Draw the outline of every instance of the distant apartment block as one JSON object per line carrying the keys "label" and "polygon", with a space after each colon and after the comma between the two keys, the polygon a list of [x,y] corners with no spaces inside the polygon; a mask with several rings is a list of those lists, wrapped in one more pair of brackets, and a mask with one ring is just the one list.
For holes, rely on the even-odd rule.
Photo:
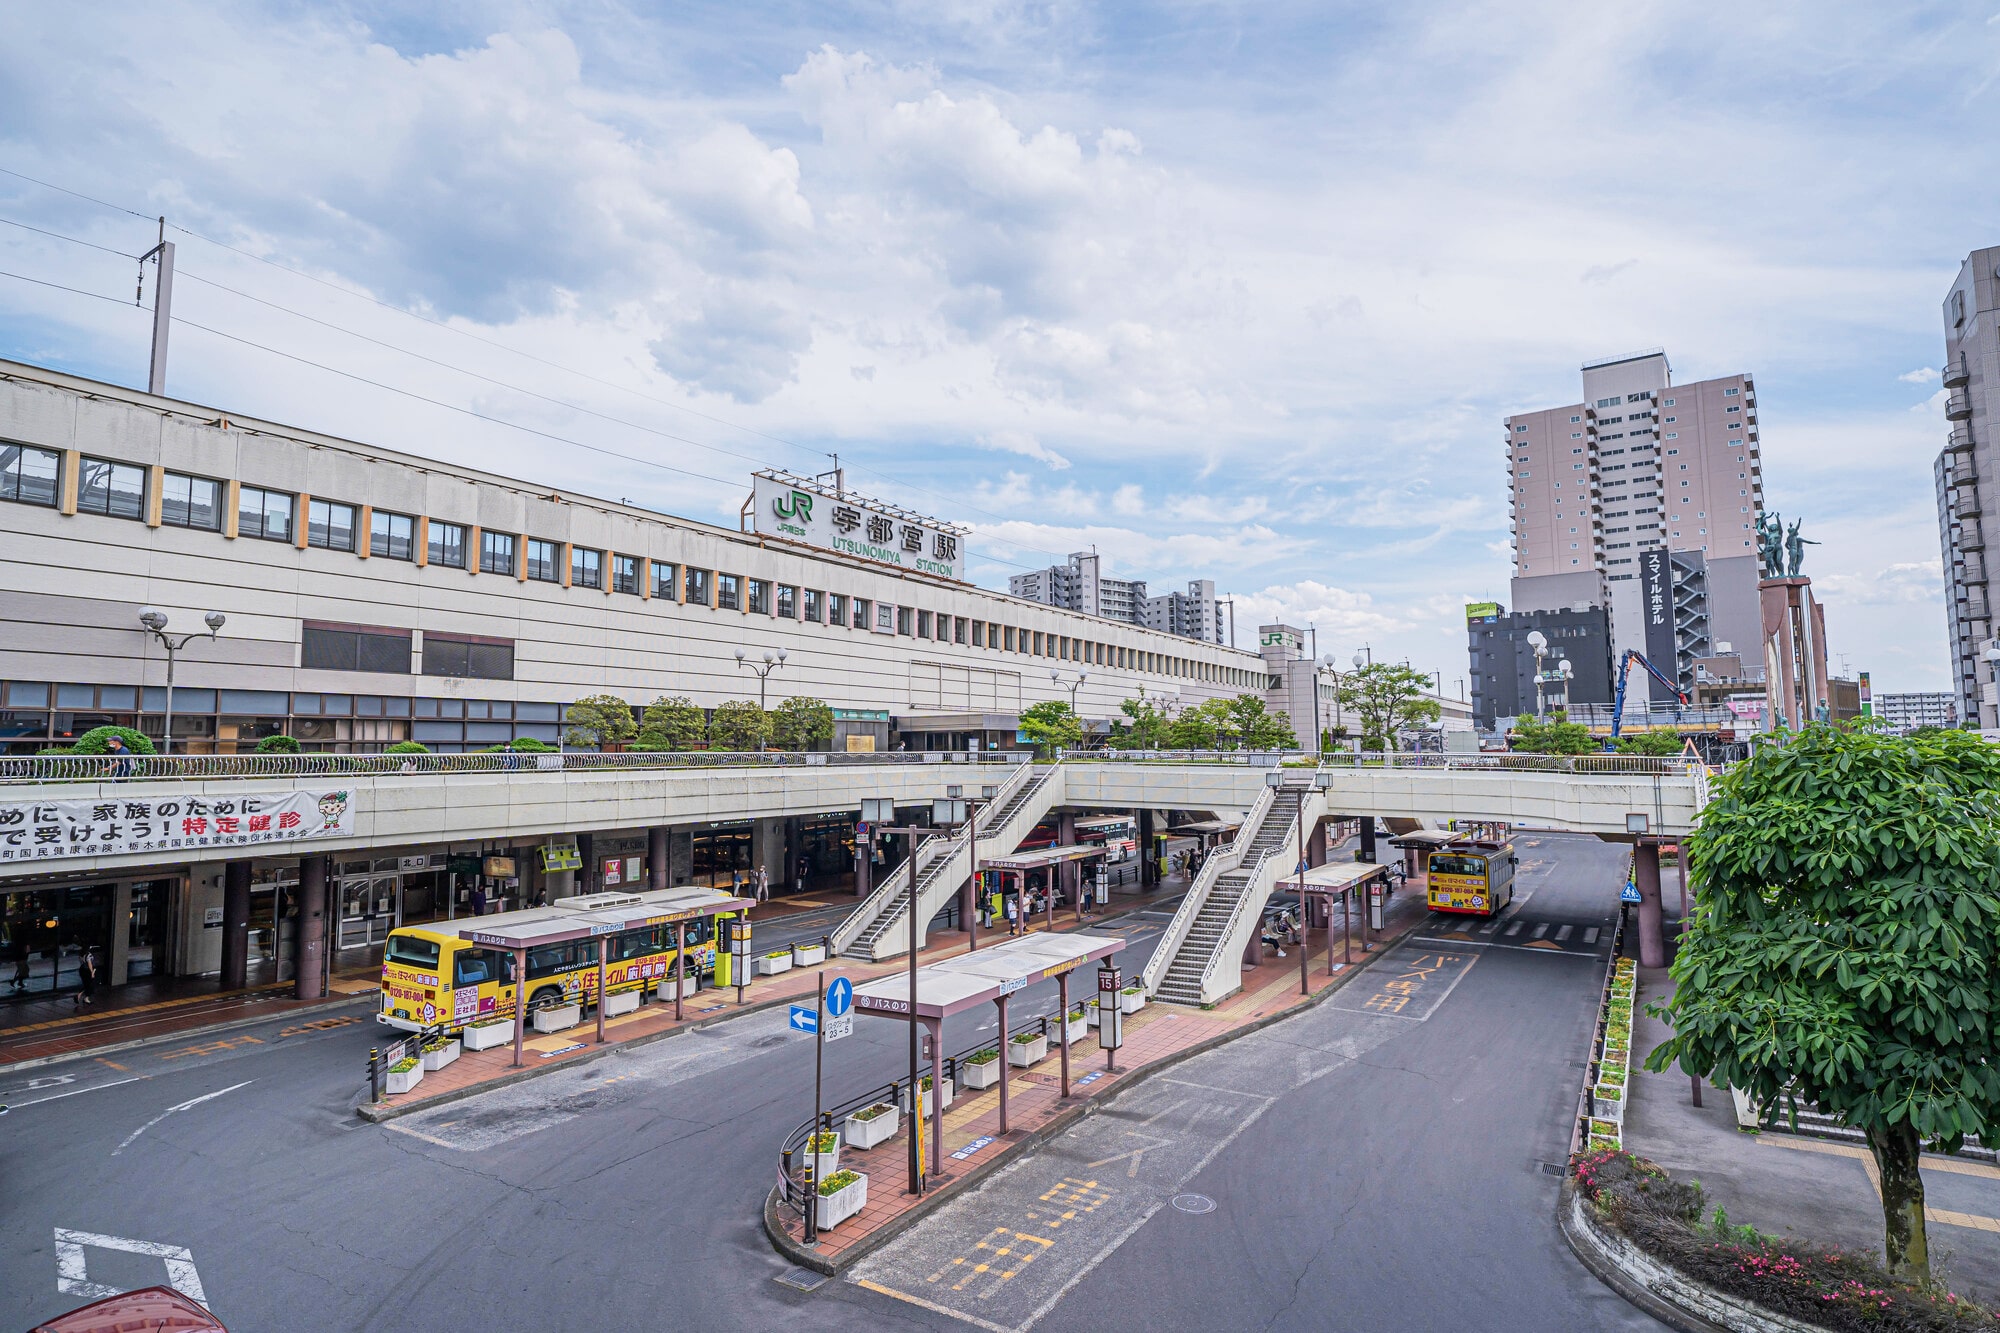
{"label": "distant apartment block", "polygon": [[1877,694],[1873,696],[1874,715],[1898,732],[1907,733],[1920,727],[1955,728],[1959,720],[1959,695],[1952,691]]}
{"label": "distant apartment block", "polygon": [[1009,577],[1009,592],[1016,597],[1111,620],[1152,628],[1182,637],[1217,643],[1227,640],[1213,581],[1199,580],[1190,583],[1187,590],[1149,598],[1145,581],[1114,579],[1102,573],[1101,557],[1095,551],[1072,553],[1066,563]]}
{"label": "distant apartment block", "polygon": [[1995,430],[2000,426],[2000,246],[1970,253],[1944,302],[1945,356],[1942,381],[1946,394],[1947,441],[1934,463],[1954,692],[1960,716],[1981,728],[2000,727],[2000,691],[1996,691],[1994,664],[1984,657],[1995,641],[1985,533],[2000,521],[2000,453],[1996,454]]}
{"label": "distant apartment block", "polygon": [[[1755,536],[1763,499],[1755,385],[1749,373],[1676,385],[1664,350],[1588,362],[1581,368],[1583,401],[1505,418],[1514,572],[1510,591],[1515,613],[1606,607],[1610,614],[1613,662],[1633,648],[1691,691],[1696,660],[1737,650],[1757,654],[1763,641],[1758,586],[1762,573]],[[1672,699],[1663,685],[1649,680],[1647,691],[1632,690],[1629,702]]]}

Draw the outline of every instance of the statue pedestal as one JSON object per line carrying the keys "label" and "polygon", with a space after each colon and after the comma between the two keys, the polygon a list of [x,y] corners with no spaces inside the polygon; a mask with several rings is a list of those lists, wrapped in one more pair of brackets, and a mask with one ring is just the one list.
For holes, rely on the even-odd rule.
{"label": "statue pedestal", "polygon": [[1828,707],[1827,658],[1823,609],[1812,594],[1810,578],[1803,575],[1762,579],[1759,584],[1768,714],[1774,724],[1797,730],[1814,719],[1825,716]]}

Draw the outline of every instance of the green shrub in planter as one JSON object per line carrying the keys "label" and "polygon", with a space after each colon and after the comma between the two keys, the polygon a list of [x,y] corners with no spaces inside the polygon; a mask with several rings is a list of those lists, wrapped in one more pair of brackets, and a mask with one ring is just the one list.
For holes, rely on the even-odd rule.
{"label": "green shrub in planter", "polygon": [[1042,1039],[1042,1034],[1035,1032],[1024,1032],[1013,1035],[1010,1040],[1015,1044],[1022,1045],[1028,1045]]}
{"label": "green shrub in planter", "polygon": [[843,1169],[836,1172],[818,1185],[818,1193],[822,1196],[830,1196],[857,1182],[860,1178],[858,1174],[850,1170]]}
{"label": "green shrub in planter", "polygon": [[989,1048],[975,1053],[965,1058],[964,1063],[971,1065],[983,1065],[991,1063],[998,1059],[998,1049]]}
{"label": "green shrub in planter", "polygon": [[261,739],[255,747],[257,753],[273,753],[296,754],[301,752],[301,746],[297,739],[285,734],[275,734]]}
{"label": "green shrub in planter", "polygon": [[406,1073],[418,1067],[420,1061],[414,1057],[406,1057],[390,1067],[390,1073]]}
{"label": "green shrub in planter", "polygon": [[894,1112],[897,1108],[889,1103],[879,1103],[852,1113],[852,1118],[859,1121],[868,1122],[884,1114]]}
{"label": "green shrub in planter", "polygon": [[431,753],[428,747],[419,742],[411,740],[406,740],[387,746],[383,753],[393,755],[404,755],[427,754]]}
{"label": "green shrub in planter", "polygon": [[425,1052],[435,1052],[444,1050],[450,1043],[449,1039],[444,1037],[437,1037],[424,1042],[421,1049]]}
{"label": "green shrub in planter", "polygon": [[127,727],[107,726],[90,729],[80,736],[66,749],[55,752],[79,755],[103,755],[109,753],[108,742],[114,736],[120,737],[134,755],[153,755],[157,753],[154,743],[141,732]]}
{"label": "green shrub in planter", "polygon": [[833,1131],[822,1131],[810,1138],[806,1149],[809,1153],[818,1154],[832,1153],[839,1143],[839,1135]]}

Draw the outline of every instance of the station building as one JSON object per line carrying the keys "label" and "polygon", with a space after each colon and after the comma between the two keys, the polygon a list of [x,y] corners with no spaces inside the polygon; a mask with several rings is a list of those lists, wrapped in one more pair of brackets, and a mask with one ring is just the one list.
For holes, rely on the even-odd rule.
{"label": "station building", "polygon": [[[371,752],[406,739],[449,753],[525,738],[559,743],[565,706],[585,694],[614,693],[638,708],[661,696],[686,696],[704,708],[759,697],[759,680],[736,660],[786,652],[766,686],[770,706],[791,694],[822,699],[836,711],[836,749],[1012,749],[1022,708],[1071,695],[1085,718],[1112,718],[1128,696],[1194,702],[1251,692],[1278,701],[1281,683],[1256,653],[1029,601],[920,570],[589,497],[557,485],[500,476],[31,366],[0,360],[0,753],[26,755],[107,724],[165,736],[167,658],[137,617],[144,606],[165,611],[170,635],[202,631],[206,612],[227,616],[220,634],[190,641],[175,661],[174,751],[236,754],[282,732],[310,751]],[[112,883],[5,882],[8,950],[54,951],[53,980],[81,944],[113,946],[113,981],[144,970],[197,974],[215,968],[218,885],[169,869]],[[363,948],[399,921],[460,911],[475,888],[504,905],[539,890],[538,847],[387,847],[332,867],[336,945]],[[852,865],[851,819],[674,830],[673,882],[728,882],[734,871],[766,863],[776,887],[817,886]],[[557,887],[604,886],[613,866],[646,875],[647,830],[580,847],[581,873]],[[295,859],[250,863],[254,923],[268,923],[275,960]]]}

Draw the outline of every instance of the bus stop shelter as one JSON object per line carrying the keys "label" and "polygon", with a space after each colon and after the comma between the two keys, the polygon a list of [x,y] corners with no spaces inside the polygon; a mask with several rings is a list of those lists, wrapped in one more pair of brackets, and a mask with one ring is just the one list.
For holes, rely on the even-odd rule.
{"label": "bus stop shelter", "polygon": [[[1290,888],[1300,894],[1302,907],[1300,927],[1300,969],[1302,993],[1308,993],[1307,962],[1304,934],[1312,917],[1303,910],[1305,903],[1311,902],[1326,931],[1328,947],[1328,974],[1332,975],[1336,967],[1332,945],[1334,899],[1341,899],[1341,927],[1343,936],[1342,965],[1352,963],[1351,937],[1352,901],[1356,892],[1386,890],[1389,884],[1389,869],[1383,865],[1357,861],[1330,863],[1308,869],[1302,874],[1279,880],[1276,887],[1280,890]],[[1362,916],[1363,952],[1370,950],[1368,915],[1365,910]]]}
{"label": "bus stop shelter", "polygon": [[[943,1104],[943,1022],[947,1018],[990,1002],[998,1008],[1000,1055],[1004,1065],[1008,1035],[1007,998],[1035,982],[1055,977],[1059,991],[1061,1044],[1061,1097],[1071,1096],[1068,1027],[1070,973],[1090,962],[1106,959],[1125,948],[1125,938],[1073,932],[1064,934],[1046,933],[1012,939],[976,953],[967,953],[917,968],[913,1005],[910,974],[900,973],[864,983],[853,990],[853,1007],[856,1012],[922,1023],[930,1033],[932,1096],[931,1174],[941,1173]],[[1004,1072],[999,1083],[999,1133],[1007,1133],[1009,1077]],[[912,1086],[910,1104],[913,1116],[921,1113],[922,1101],[918,1088]]]}
{"label": "bus stop shelter", "polygon": [[610,939],[621,933],[664,925],[676,926],[675,1020],[683,1019],[687,923],[750,909],[753,901],[703,886],[687,886],[631,894],[599,893],[560,900],[552,905],[475,919],[480,924],[459,930],[460,938],[484,947],[506,950],[513,959],[515,994],[513,1066],[522,1065],[528,988],[528,953],[535,949],[582,940],[597,940],[597,1043],[604,1043],[604,1001]]}
{"label": "bus stop shelter", "polygon": [[1430,855],[1451,845],[1472,841],[1472,832],[1423,829],[1389,838],[1390,846],[1404,853],[1406,874],[1413,875],[1424,873]]}
{"label": "bus stop shelter", "polygon": [[[1106,858],[1110,850],[1102,844],[1071,844],[1017,852],[981,860],[978,865],[979,870],[999,872],[1003,878],[1003,899],[1005,894],[1005,877],[1011,874],[1014,878],[1016,900],[1022,925],[1026,925],[1025,895],[1027,875],[1033,871],[1058,868],[1068,864]],[[1054,875],[1051,873],[1045,920],[1050,930],[1054,930]],[[1080,924],[1084,919],[1084,897],[1079,876],[1075,898],[1076,919]],[[967,925],[974,930],[973,947],[976,948],[976,927],[970,920]]]}

